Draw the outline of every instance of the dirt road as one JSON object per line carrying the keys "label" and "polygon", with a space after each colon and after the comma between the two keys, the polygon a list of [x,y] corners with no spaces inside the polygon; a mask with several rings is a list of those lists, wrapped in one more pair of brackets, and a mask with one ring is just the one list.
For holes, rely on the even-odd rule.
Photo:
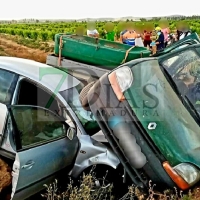
{"label": "dirt road", "polygon": [[3,56],[11,56],[23,58],[34,60],[39,62],[46,63],[46,59],[47,53],[46,53],[43,51],[36,49],[29,48],[25,46],[17,44],[17,43],[11,40],[6,39],[2,37],[0,37],[0,55]]}

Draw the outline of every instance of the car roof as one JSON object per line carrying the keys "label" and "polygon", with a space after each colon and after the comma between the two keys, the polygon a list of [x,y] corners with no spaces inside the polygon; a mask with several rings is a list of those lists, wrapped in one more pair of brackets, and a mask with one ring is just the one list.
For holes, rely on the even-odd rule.
{"label": "car roof", "polygon": [[0,68],[3,69],[10,71],[23,76],[32,80],[40,84],[49,89],[53,92],[57,91],[55,90],[62,91],[77,86],[80,82],[79,80],[65,72],[54,67],[44,64],[31,60],[20,58],[1,56],[0,57]]}

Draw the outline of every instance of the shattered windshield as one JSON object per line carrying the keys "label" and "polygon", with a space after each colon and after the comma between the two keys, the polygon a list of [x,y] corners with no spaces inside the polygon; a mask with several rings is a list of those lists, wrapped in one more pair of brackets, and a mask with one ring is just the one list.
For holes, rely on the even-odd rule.
{"label": "shattered windshield", "polygon": [[[163,65],[168,72],[169,74],[172,78],[178,89],[182,95],[182,96],[186,98],[199,115],[200,115],[200,59],[198,55],[193,51],[192,50],[188,50],[188,51],[183,52],[163,62]],[[175,61],[171,63],[172,59],[173,60]]]}
{"label": "shattered windshield", "polygon": [[87,134],[91,134],[99,130],[99,126],[95,119],[93,114],[92,113],[92,112],[84,110],[79,99],[79,95],[84,86],[82,83],[81,83],[74,87],[61,92],[60,93],[66,101],[77,116],[84,128],[87,133]]}

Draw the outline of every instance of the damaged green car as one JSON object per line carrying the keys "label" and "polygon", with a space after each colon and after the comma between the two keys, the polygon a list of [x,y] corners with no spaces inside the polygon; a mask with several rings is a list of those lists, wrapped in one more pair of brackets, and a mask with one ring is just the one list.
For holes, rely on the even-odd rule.
{"label": "damaged green car", "polygon": [[176,187],[182,190],[186,190],[190,188],[200,181],[200,98],[200,44],[190,45],[157,58],[143,58],[131,61],[120,66],[109,73],[105,74],[88,88],[84,100],[82,96],[82,105],[87,110],[91,110],[110,145],[120,160],[124,168],[124,182],[129,179],[137,186],[143,188],[148,188],[150,180],[157,185],[170,188]]}

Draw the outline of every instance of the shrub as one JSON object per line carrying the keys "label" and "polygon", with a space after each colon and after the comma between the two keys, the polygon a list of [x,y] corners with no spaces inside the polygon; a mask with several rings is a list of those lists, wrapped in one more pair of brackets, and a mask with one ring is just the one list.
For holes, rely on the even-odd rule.
{"label": "shrub", "polygon": [[113,199],[115,198],[111,196],[112,187],[114,187],[110,184],[106,185],[103,184],[100,188],[96,188],[94,187],[95,183],[95,177],[93,177],[91,173],[87,175],[83,175],[82,179],[80,183],[80,186],[73,186],[73,182],[74,181],[70,180],[70,184],[69,182],[68,187],[64,192],[61,193],[58,191],[57,180],[52,184],[48,186],[47,185],[43,185],[46,187],[46,194],[42,194],[42,197],[46,198],[48,200],[94,200],[98,200]]}
{"label": "shrub", "polygon": [[[95,188],[94,186],[95,178],[92,174],[92,173],[87,174],[89,175],[84,175],[81,182],[79,187],[75,186],[73,186],[73,181],[71,180],[66,191],[62,192],[59,192],[57,185],[57,179],[53,184],[49,185],[50,186],[45,185],[46,189],[46,193],[41,195],[48,200],[112,200],[116,198],[112,195],[112,193],[113,185],[109,184],[107,185],[103,185],[99,188]],[[162,193],[160,193],[154,190],[154,185],[152,186],[150,181],[149,186],[149,194],[144,194],[139,191],[137,187],[131,186],[129,188],[128,193],[124,195],[124,196],[116,200],[135,200],[136,198],[139,200],[195,200],[200,199],[200,192],[199,188],[194,189],[193,191],[189,191],[189,193],[184,195],[182,191],[178,192],[178,191],[175,187],[175,191],[169,190],[167,190]]]}

